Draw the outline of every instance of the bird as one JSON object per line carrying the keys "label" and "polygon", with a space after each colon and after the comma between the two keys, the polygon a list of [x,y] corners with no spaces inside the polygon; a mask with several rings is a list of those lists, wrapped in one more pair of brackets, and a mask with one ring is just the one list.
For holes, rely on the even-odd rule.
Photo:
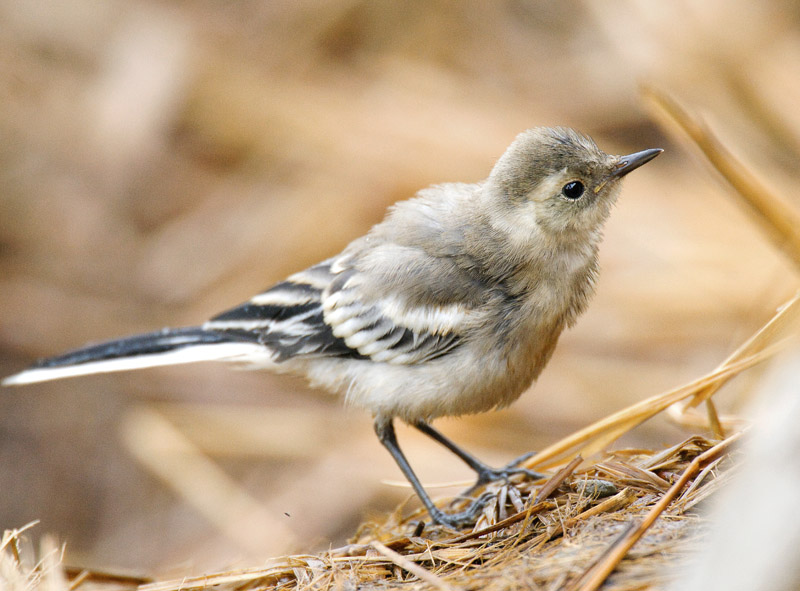
{"label": "bird", "polygon": [[606,221],[626,175],[659,155],[663,149],[649,149],[622,156],[605,154],[590,137],[566,127],[535,127],[518,134],[482,182],[435,184],[390,207],[385,218],[335,256],[296,273],[246,301],[195,327],[171,328],[87,346],[40,361],[1,382],[7,387],[83,375],[203,361],[227,362],[240,367],[301,375],[313,385],[341,396],[346,403],[371,411],[377,436],[412,486],[434,523],[457,529],[474,521],[492,496],[486,492],[457,513],[438,508],[425,490],[397,442],[394,421],[408,423],[451,451],[477,473],[477,485],[521,472],[535,478],[543,476],[512,463],[501,469],[491,468],[429,425],[436,418],[485,412],[506,407],[531,386],[550,359],[562,330],[573,325],[593,295],[598,272],[598,250]]}

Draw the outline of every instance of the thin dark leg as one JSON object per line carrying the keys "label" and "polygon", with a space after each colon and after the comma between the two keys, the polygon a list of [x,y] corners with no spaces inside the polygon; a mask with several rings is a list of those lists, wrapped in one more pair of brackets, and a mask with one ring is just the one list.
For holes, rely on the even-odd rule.
{"label": "thin dark leg", "polygon": [[514,474],[523,474],[533,479],[543,479],[544,475],[534,471],[516,467],[522,462],[533,454],[526,454],[514,460],[505,467],[498,469],[492,468],[464,450],[425,422],[420,421],[414,424],[416,428],[448,449],[460,458],[472,469],[478,474],[477,486],[493,481],[507,478]]}
{"label": "thin dark leg", "polygon": [[455,528],[474,522],[478,514],[493,496],[491,493],[487,493],[472,502],[465,511],[453,514],[446,513],[437,508],[424,489],[397,443],[394,427],[391,419],[376,419],[374,426],[377,435],[382,444],[386,447],[426,508],[433,521],[440,524]]}

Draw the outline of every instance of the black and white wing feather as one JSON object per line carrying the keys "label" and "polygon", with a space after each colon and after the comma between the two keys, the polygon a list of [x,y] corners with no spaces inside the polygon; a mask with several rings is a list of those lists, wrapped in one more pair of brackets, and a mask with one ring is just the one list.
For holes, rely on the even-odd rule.
{"label": "black and white wing feather", "polygon": [[340,273],[326,292],[323,306],[325,323],[330,326],[333,334],[351,348],[373,361],[397,364],[414,364],[432,360],[447,354],[461,344],[462,337],[457,330],[457,323],[452,323],[453,317],[460,319],[462,315],[456,306],[442,307],[409,307],[400,294],[390,293],[381,298],[365,299],[361,284],[361,278],[356,270],[350,269]]}
{"label": "black and white wing feather", "polygon": [[241,305],[216,316],[206,323],[203,328],[210,331],[235,334],[244,331],[253,335],[257,341],[272,352],[274,361],[279,363],[297,357],[338,357],[363,358],[358,351],[347,346],[345,342],[334,335],[332,329],[324,320],[322,298],[333,277],[331,266],[333,261],[329,260],[294,275]]}
{"label": "black and white wing feather", "polygon": [[274,353],[273,360],[278,363],[299,357],[333,357],[368,360],[396,364],[415,364],[441,357],[458,347],[463,339],[458,329],[464,313],[457,305],[426,307],[407,306],[400,294],[394,292],[378,298],[369,296],[374,290],[364,289],[370,278],[346,262],[346,257],[328,260],[295,275],[253,298],[249,302],[217,316],[204,325],[204,329],[216,332],[250,332],[258,334],[258,341]]}

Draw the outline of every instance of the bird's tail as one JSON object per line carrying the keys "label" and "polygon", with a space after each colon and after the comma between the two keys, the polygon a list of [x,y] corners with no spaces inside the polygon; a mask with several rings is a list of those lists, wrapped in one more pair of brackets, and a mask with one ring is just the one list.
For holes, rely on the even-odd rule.
{"label": "bird's tail", "polygon": [[166,329],[156,332],[91,345],[54,357],[41,360],[22,372],[3,379],[1,383],[6,386],[27,384],[89,374],[122,371],[150,367],[205,361],[252,361],[256,358],[263,358],[269,354],[268,350],[251,337],[228,331],[223,332],[204,329],[200,327]]}

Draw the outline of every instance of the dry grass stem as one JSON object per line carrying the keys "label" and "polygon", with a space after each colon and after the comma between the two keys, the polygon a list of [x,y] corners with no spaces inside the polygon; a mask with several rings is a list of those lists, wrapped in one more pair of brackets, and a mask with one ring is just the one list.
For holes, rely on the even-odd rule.
{"label": "dry grass stem", "polygon": [[[763,350],[791,331],[796,331],[800,320],[800,292],[781,306],[773,318],[737,349],[720,365],[718,369],[728,367],[750,356]],[[710,398],[725,382],[717,382],[696,393],[689,402],[688,406],[696,406]]]}
{"label": "dry grass stem", "polygon": [[[544,449],[525,462],[525,466],[530,468],[555,465],[578,454],[588,457],[606,448],[614,441],[630,430],[676,403],[687,399],[729,380],[745,370],[769,358],[782,348],[784,344],[780,341],[767,346],[765,342],[759,339],[760,348],[745,355],[738,356],[735,361],[723,364],[705,376],[679,387],[646,399],[610,415],[576,432]],[[790,307],[795,313],[798,299],[796,296],[770,323],[771,324]]]}
{"label": "dry grass stem", "polygon": [[447,584],[434,574],[415,563],[407,559],[400,554],[389,548],[377,540],[373,540],[371,544],[377,551],[388,558],[395,564],[416,576],[421,580],[430,584],[434,587],[443,591],[453,591],[453,587]]}
{"label": "dry grass stem", "polygon": [[729,184],[755,222],[778,249],[786,254],[796,267],[800,268],[800,212],[768,188],[716,138],[704,121],[690,113],[669,95],[651,86],[643,87],[643,97],[667,131],[689,140],[705,157],[712,166]]}

